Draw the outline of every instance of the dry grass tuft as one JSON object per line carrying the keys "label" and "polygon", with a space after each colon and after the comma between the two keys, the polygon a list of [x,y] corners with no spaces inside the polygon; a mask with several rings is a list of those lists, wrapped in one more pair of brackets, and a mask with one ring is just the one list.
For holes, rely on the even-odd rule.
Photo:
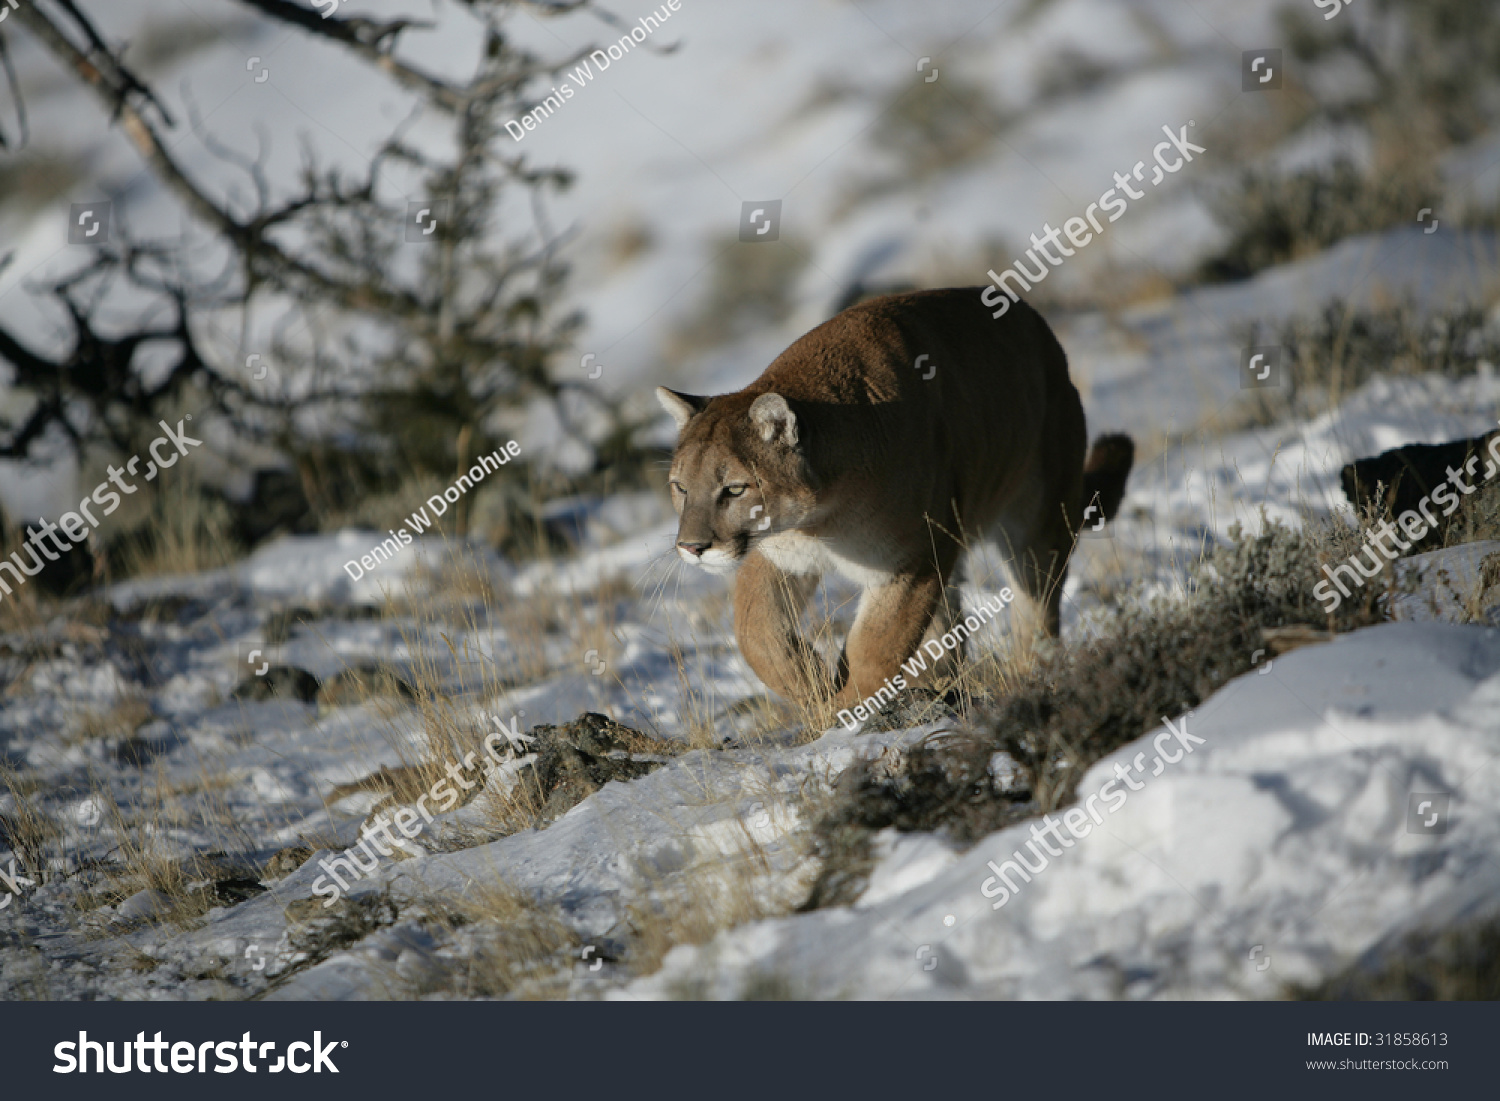
{"label": "dry grass tuft", "polygon": [[1365,172],[1346,159],[1327,167],[1308,168],[1288,174],[1254,169],[1245,171],[1229,186],[1221,189],[1209,199],[1215,216],[1229,230],[1229,239],[1216,255],[1202,263],[1200,278],[1213,282],[1246,278],[1264,269],[1319,252],[1345,238],[1409,223],[1418,209],[1438,206],[1439,188],[1430,168],[1419,158],[1409,158],[1393,172]]}
{"label": "dry grass tuft", "polygon": [[26,876],[39,884],[46,882],[47,865],[46,850],[49,843],[61,834],[59,827],[45,811],[36,805],[36,797],[47,792],[47,786],[35,775],[21,773],[0,761],[0,788],[10,795],[11,812],[0,816],[0,846],[14,851]]}
{"label": "dry grass tuft", "polygon": [[228,565],[241,556],[245,550],[235,540],[232,514],[226,502],[207,497],[192,476],[181,476],[163,484],[152,501],[149,519],[121,543],[119,553],[111,555],[111,569],[117,566],[125,577],[141,577],[194,574]]}
{"label": "dry grass tuft", "polygon": [[128,694],[106,709],[87,708],[80,713],[72,729],[64,738],[64,744],[79,744],[106,738],[130,738],[141,727],[154,719],[155,715],[149,703],[142,697]]}
{"label": "dry grass tuft", "polygon": [[[647,975],[659,970],[668,951],[681,945],[704,945],[723,931],[790,912],[805,891],[811,875],[785,879],[763,875],[769,854],[753,849],[747,856],[737,859],[726,858],[677,878],[670,886],[642,882],[632,893],[627,919],[631,932],[629,960],[634,975]],[[678,997],[697,998],[704,996],[699,989],[678,990]]]}
{"label": "dry grass tuft", "polygon": [[526,989],[528,993],[562,995],[573,963],[579,959],[582,938],[558,918],[555,912],[497,877],[471,880],[460,895],[444,895],[435,900],[433,925],[451,937],[461,936],[466,949],[455,963],[449,979],[449,991],[459,997],[503,997]]}

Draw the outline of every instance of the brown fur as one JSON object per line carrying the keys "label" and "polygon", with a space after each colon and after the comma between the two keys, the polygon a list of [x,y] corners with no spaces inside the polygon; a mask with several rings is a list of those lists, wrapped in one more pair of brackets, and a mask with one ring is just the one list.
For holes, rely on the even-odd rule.
{"label": "brown fur", "polygon": [[[743,656],[768,687],[792,699],[822,698],[844,707],[873,694],[926,639],[941,635],[949,621],[945,586],[971,538],[992,536],[1008,554],[1017,585],[1034,603],[1046,633],[1057,634],[1062,583],[1087,501],[1097,499],[1107,517],[1117,509],[1134,453],[1128,437],[1103,437],[1085,469],[1086,425],[1063,350],[1042,318],[1022,302],[994,320],[976,288],[927,291],[876,299],[846,310],[793,343],[760,377],[740,392],[704,399],[657,390],[681,430],[671,470],[672,500],[680,515],[678,554],[713,570],[738,568],[734,625]],[[862,585],[864,592],[837,671],[830,672],[797,629],[801,614],[825,569],[833,569]]]}

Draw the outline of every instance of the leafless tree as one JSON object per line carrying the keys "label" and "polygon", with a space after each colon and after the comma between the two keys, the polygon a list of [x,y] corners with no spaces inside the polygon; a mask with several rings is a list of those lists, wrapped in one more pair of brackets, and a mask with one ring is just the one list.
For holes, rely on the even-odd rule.
{"label": "leafless tree", "polygon": [[[25,0],[0,31],[0,58],[14,102],[6,145],[26,141],[26,114],[6,35],[27,32],[94,96],[154,175],[190,216],[195,242],[138,241],[119,217],[113,239],[66,276],[34,291],[59,303],[71,329],[62,352],[35,348],[0,327],[0,356],[10,367],[11,385],[34,398],[24,416],[0,424],[0,457],[33,458],[45,437],[62,437],[81,454],[94,445],[129,452],[166,409],[192,392],[240,432],[278,445],[298,463],[315,497],[330,444],[309,428],[308,416],[321,410],[320,427],[357,441],[358,462],[376,477],[462,469],[491,445],[496,413],[542,396],[567,409],[592,401],[618,426],[618,413],[593,387],[549,373],[549,362],[580,321],[555,307],[567,270],[559,254],[564,239],[547,225],[545,197],[570,181],[565,170],[532,165],[510,148],[502,124],[535,106],[528,89],[542,89],[587,52],[546,60],[508,40],[504,20],[521,8],[546,17],[586,12],[610,24],[618,21],[586,0],[462,0],[484,39],[478,62],[467,75],[430,71],[401,58],[401,40],[427,25],[413,19],[376,20],[321,11],[290,0],[239,0],[255,17],[302,31],[358,58],[413,95],[416,107],[385,139],[363,174],[353,179],[307,152],[296,194],[279,197],[264,171],[264,158],[234,151],[207,131],[190,110],[180,118],[126,59],[123,46],[106,41],[82,0]],[[253,384],[242,354],[252,311],[274,307],[300,315],[305,330],[348,336],[284,342],[275,350],[285,376],[302,380],[300,389],[275,391]],[[213,155],[242,172],[250,199],[197,178],[175,151],[185,126]],[[391,185],[391,179],[414,180],[442,215],[422,249],[403,248],[409,197]],[[110,292],[123,289],[157,304],[122,326],[103,311]],[[407,138],[415,120],[447,126],[452,153],[437,156]],[[501,199],[525,195],[532,222],[520,228],[500,225]],[[173,350],[173,366],[145,380],[141,351],[165,345]],[[239,326],[237,356],[215,355],[202,334]]]}

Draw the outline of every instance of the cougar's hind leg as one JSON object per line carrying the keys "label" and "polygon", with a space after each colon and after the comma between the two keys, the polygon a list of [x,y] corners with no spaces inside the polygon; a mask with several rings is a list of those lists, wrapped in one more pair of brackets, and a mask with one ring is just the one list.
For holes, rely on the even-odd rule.
{"label": "cougar's hind leg", "polygon": [[1023,646],[1029,645],[1037,636],[1056,637],[1060,632],[1060,607],[1081,510],[1078,502],[1082,492],[1081,473],[1075,470],[1064,486],[1039,494],[1026,522],[1009,521],[1002,524],[996,534],[1014,584],[1025,599],[1012,613],[1013,637]]}
{"label": "cougar's hind leg", "polygon": [[1060,607],[1075,536],[1060,514],[1056,522],[1037,531],[1015,560],[1013,570],[1017,582],[1030,605],[1029,616],[1023,616],[1021,620],[1030,620],[1023,629],[1033,636],[1039,633],[1048,637],[1057,637],[1060,632]]}

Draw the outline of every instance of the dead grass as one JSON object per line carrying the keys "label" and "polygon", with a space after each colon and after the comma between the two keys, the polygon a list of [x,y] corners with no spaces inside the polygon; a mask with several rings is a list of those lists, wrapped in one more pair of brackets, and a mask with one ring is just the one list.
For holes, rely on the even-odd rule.
{"label": "dead grass", "polygon": [[1226,244],[1200,267],[1200,278],[1208,282],[1242,279],[1270,267],[1317,253],[1345,238],[1411,222],[1419,208],[1439,206],[1439,188],[1428,163],[1419,157],[1408,157],[1395,171],[1365,172],[1343,159],[1326,168],[1312,168],[1286,174],[1256,169],[1243,171],[1233,183],[1210,196],[1211,211],[1230,233]]}
{"label": "dead grass", "polygon": [[[200,759],[200,775],[192,782],[169,781],[162,763],[143,776],[135,797],[124,807],[107,783],[94,779],[90,798],[100,809],[99,829],[110,835],[115,843],[107,860],[91,865],[101,873],[97,886],[79,904],[84,908],[119,903],[144,890],[160,892],[159,906],[146,920],[193,929],[211,908],[241,897],[241,893],[226,893],[225,884],[240,884],[244,898],[258,891],[259,866],[252,856],[257,846],[225,796],[236,785],[225,772]],[[212,840],[192,855],[181,855],[172,836],[184,829],[207,833]]]}
{"label": "dead grass", "polygon": [[[359,791],[383,795],[370,814],[379,815],[394,806],[411,804],[445,780],[458,797],[457,808],[479,798],[490,834],[501,837],[538,823],[550,795],[524,783],[485,782],[495,766],[483,743],[504,729],[524,731],[535,725],[505,702],[510,691],[562,673],[593,675],[607,676],[620,647],[613,634],[620,598],[629,589],[619,578],[605,577],[588,590],[562,593],[550,588],[519,595],[499,584],[482,557],[457,551],[439,570],[387,594],[383,616],[398,627],[407,655],[403,676],[410,689],[410,705],[387,699],[382,713],[401,764],[379,767],[362,779],[336,787],[326,797],[330,804]],[[362,703],[374,696],[374,687],[356,686],[340,703]],[[415,706],[422,734],[415,747],[406,729]],[[502,759],[511,755],[508,741],[496,743]],[[558,663],[556,652],[575,655],[574,660]]]}
{"label": "dead grass", "polygon": [[0,844],[16,853],[27,876],[40,884],[47,881],[46,848],[61,832],[50,816],[38,806],[36,797],[47,792],[47,787],[34,775],[20,773],[0,761],[0,785],[11,797],[12,810],[7,814],[0,816]]}
{"label": "dead grass", "polygon": [[1359,536],[1343,524],[1308,522],[1297,532],[1272,523],[1258,536],[1247,536],[1234,526],[1227,544],[1215,549],[1189,576],[1186,599],[1134,601],[1127,605],[1105,635],[1070,646],[1057,646],[1005,693],[993,724],[1001,745],[1032,772],[1036,802],[1049,811],[1071,798],[1073,783],[1096,760],[1160,724],[1162,715],[1175,716],[1195,706],[1229,680],[1249,670],[1268,630],[1302,626],[1342,632],[1379,621],[1374,590],[1363,603],[1348,601],[1330,618],[1311,595],[1320,561],[1344,557]]}
{"label": "dead grass", "polygon": [[42,630],[55,612],[55,601],[40,592],[32,585],[16,590],[0,599],[0,631],[24,635]]}
{"label": "dead grass", "polygon": [[1315,986],[1291,988],[1289,996],[1303,1000],[1411,1001],[1500,1000],[1500,919],[1492,918],[1446,930],[1414,932],[1389,946],[1373,961],[1360,960]]}
{"label": "dead grass", "polygon": [[[706,944],[723,931],[790,912],[807,883],[780,881],[764,875],[767,853],[754,851],[739,860],[726,858],[678,877],[669,886],[642,881],[632,891],[626,920],[631,931],[629,964],[635,976],[649,975],[659,970],[667,953],[676,946]],[[701,998],[701,990],[687,989],[676,992],[678,997]]]}
{"label": "dead grass", "polygon": [[[1445,226],[1492,223],[1493,211],[1465,208],[1460,189],[1438,171],[1446,153],[1493,128],[1495,116],[1495,58],[1500,55],[1500,18],[1489,0],[1394,0],[1369,7],[1357,20],[1327,21],[1309,5],[1282,5],[1275,15],[1281,39],[1287,45],[1293,84],[1306,74],[1305,93],[1318,89],[1317,77],[1357,82],[1365,89],[1355,97],[1296,94],[1280,99],[1281,139],[1317,132],[1317,128],[1353,129],[1369,137],[1367,165],[1347,161],[1287,173],[1250,169],[1219,192],[1212,203],[1231,240],[1202,270],[1209,279],[1240,278],[1278,262],[1304,256],[1350,236],[1413,223],[1421,207],[1437,209]],[[1265,162],[1264,149],[1240,139],[1229,156]],[[1268,102],[1267,114],[1279,113]]]}
{"label": "dead grass", "polygon": [[227,504],[204,495],[195,477],[186,474],[164,482],[152,501],[149,517],[121,546],[116,563],[125,577],[143,577],[193,574],[225,566],[242,556],[244,551],[233,536],[233,518]]}
{"label": "dead grass", "polygon": [[138,729],[155,718],[154,711],[145,699],[137,695],[126,695],[108,708],[88,708],[80,712],[72,728],[63,738],[64,744],[79,744],[106,738],[127,738],[133,736]]}
{"label": "dead grass", "polygon": [[[1321,561],[1342,559],[1354,550],[1360,536],[1352,527],[1308,522],[1300,532],[1272,524],[1254,538],[1231,528],[1231,542],[1213,551],[1191,575],[1184,597],[1132,598],[1101,636],[1039,650],[1031,666],[1000,664],[991,703],[977,708],[968,724],[877,762],[859,762],[841,778],[838,798],[814,830],[826,866],[811,899],[814,905],[845,903],[868,861],[870,836],[881,829],[941,831],[965,843],[1070,802],[1078,779],[1100,758],[1196,705],[1230,680],[1252,669],[1255,650],[1268,648],[1267,633],[1291,627],[1341,632],[1380,621],[1378,586],[1368,589],[1364,601],[1346,601],[1331,618],[1311,595]],[[988,770],[992,756],[1004,751],[1019,764],[1027,781],[1019,787],[999,787]]]}
{"label": "dead grass", "polygon": [[1493,481],[1488,484],[1481,485],[1473,495],[1461,496],[1459,508],[1444,531],[1443,547],[1448,547],[1481,541],[1500,540],[1500,481]]}
{"label": "dead grass", "polygon": [[[1433,373],[1456,379],[1477,373],[1483,363],[1500,363],[1500,331],[1487,323],[1483,309],[1466,305],[1439,312],[1423,311],[1408,303],[1376,311],[1355,310],[1335,300],[1315,319],[1295,319],[1269,331],[1253,326],[1244,336],[1245,345],[1280,345],[1283,349],[1283,387],[1247,390],[1197,424],[1194,432],[1215,436],[1318,417],[1337,407],[1343,399],[1376,377],[1416,378]],[[1148,446],[1141,450],[1146,462],[1158,450]]]}
{"label": "dead grass", "polygon": [[363,494],[358,499],[344,507],[331,509],[322,517],[321,526],[327,532],[351,527],[370,528],[377,532],[384,532],[404,526],[411,515],[421,510],[431,496],[439,494],[451,483],[431,474],[414,474],[390,489]]}
{"label": "dead grass", "polygon": [[[536,997],[549,992],[558,997],[566,992],[565,978],[580,955],[581,937],[558,918],[553,907],[537,903],[533,898],[507,884],[498,876],[472,879],[461,894],[446,894],[434,899],[432,924],[449,936],[464,933],[470,949],[457,962],[448,988],[459,997],[504,997],[526,987]],[[535,985],[539,978],[544,984],[539,990]]]}

